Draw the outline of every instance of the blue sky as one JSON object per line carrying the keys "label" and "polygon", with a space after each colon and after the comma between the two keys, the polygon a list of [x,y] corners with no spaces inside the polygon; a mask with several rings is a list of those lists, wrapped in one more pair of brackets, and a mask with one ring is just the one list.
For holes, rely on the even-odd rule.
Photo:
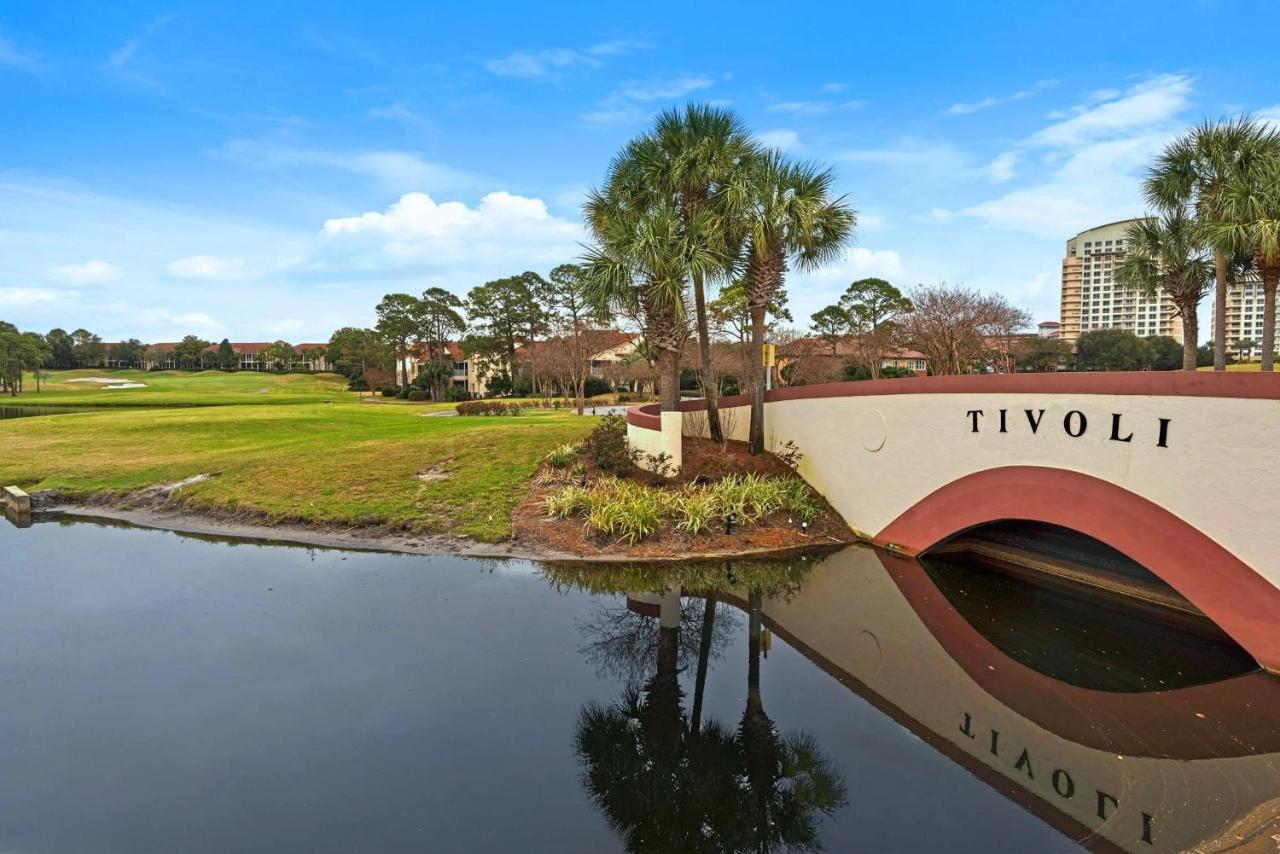
{"label": "blue sky", "polygon": [[1246,110],[1280,120],[1280,54],[1253,34],[1276,31],[1280,10],[1274,2],[1060,4],[471,4],[5,3],[0,13],[0,317],[30,329],[85,326],[107,337],[323,340],[339,325],[367,325],[382,293],[441,285],[461,293],[486,279],[572,260],[583,238],[577,213],[583,190],[601,179],[611,155],[663,107],[693,99],[727,104],[767,141],[832,166],[861,215],[856,242],[842,262],[818,274],[789,278],[798,324],[862,275],[883,275],[901,286],[945,280],[1003,293],[1041,318],[1057,318],[1059,268],[1064,240],[1081,229],[1143,212],[1138,184],[1144,163],[1173,135],[1202,119]]}

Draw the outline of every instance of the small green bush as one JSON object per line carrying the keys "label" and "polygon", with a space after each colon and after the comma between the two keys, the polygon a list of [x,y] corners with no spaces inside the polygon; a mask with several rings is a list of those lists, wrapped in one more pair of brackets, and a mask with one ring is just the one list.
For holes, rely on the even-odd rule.
{"label": "small green bush", "polygon": [[522,409],[518,403],[508,403],[498,400],[470,400],[458,403],[455,408],[459,415],[508,416],[518,416],[522,414]]}
{"label": "small green bush", "polygon": [[627,440],[627,422],[622,416],[611,414],[603,417],[583,442],[583,453],[594,460],[599,469],[625,475],[634,465],[634,456]]}
{"label": "small green bush", "polygon": [[566,443],[556,447],[546,455],[545,459],[548,464],[557,469],[564,469],[576,461],[578,454],[578,447],[570,443]]}
{"label": "small green bush", "polygon": [[414,402],[421,402],[429,399],[429,395],[425,392],[419,389],[412,389],[407,396],[407,400]]}

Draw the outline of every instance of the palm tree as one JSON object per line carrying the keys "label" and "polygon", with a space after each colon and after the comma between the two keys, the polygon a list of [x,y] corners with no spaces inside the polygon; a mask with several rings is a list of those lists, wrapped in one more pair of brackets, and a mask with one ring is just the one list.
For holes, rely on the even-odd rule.
{"label": "palm tree", "polygon": [[[759,151],[742,121],[728,110],[703,104],[688,104],[682,109],[669,109],[658,116],[651,131],[632,142],[626,149],[624,168],[634,170],[639,179],[635,186],[655,200],[672,203],[678,213],[685,240],[693,247],[700,246],[727,260],[732,256],[725,248],[726,230],[716,225],[737,215],[747,197],[747,174]],[[732,264],[726,263],[718,270],[692,264],[687,274],[692,284],[699,349],[700,371],[711,437],[718,442],[724,441],[716,402],[718,386],[712,364],[706,293],[707,279],[730,275]]]}
{"label": "palm tree", "polygon": [[753,455],[763,451],[764,378],[760,355],[764,340],[766,311],[781,290],[789,265],[801,270],[813,270],[836,258],[854,230],[857,215],[842,197],[832,196],[833,172],[810,163],[791,161],[775,150],[761,157],[752,173],[751,203],[741,227],[746,247],[744,286],[752,324],[751,381],[753,394],[748,447]]}
{"label": "palm tree", "polygon": [[1277,287],[1280,283],[1280,156],[1260,161],[1241,171],[1215,192],[1214,209],[1221,217],[1205,223],[1205,230],[1215,244],[1250,253],[1263,287],[1264,307],[1260,370],[1274,371],[1276,308]]}
{"label": "palm tree", "polygon": [[1206,254],[1204,230],[1198,222],[1181,210],[1139,220],[1130,226],[1126,235],[1130,248],[1125,258],[1115,269],[1115,280],[1118,286],[1150,296],[1162,291],[1172,300],[1182,321],[1183,335],[1183,370],[1196,371],[1196,351],[1198,340],[1198,305],[1210,288],[1214,278],[1214,261]]}
{"label": "palm tree", "polygon": [[[1258,161],[1274,158],[1280,139],[1273,129],[1247,116],[1231,120],[1207,121],[1171,144],[1164,150],[1148,173],[1143,187],[1150,203],[1165,212],[1190,211],[1201,221],[1222,223],[1227,220],[1222,204],[1222,188]],[[1216,371],[1225,370],[1226,350],[1225,322],[1228,285],[1228,257],[1231,247],[1215,240],[1213,245],[1216,283],[1215,298],[1214,367]]]}
{"label": "palm tree", "polygon": [[685,305],[687,271],[693,269],[712,270],[722,263],[720,256],[700,251],[688,242],[678,212],[669,201],[650,199],[634,190],[638,177],[621,157],[613,165],[604,190],[592,190],[584,207],[584,216],[597,244],[585,255],[585,298],[598,314],[620,313],[639,318],[646,344],[658,352],[661,411],[679,411],[679,357],[688,334]]}

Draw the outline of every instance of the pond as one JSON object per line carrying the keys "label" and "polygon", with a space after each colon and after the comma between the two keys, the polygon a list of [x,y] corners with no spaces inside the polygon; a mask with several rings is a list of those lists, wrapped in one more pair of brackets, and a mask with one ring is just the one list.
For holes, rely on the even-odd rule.
{"label": "pond", "polygon": [[55,407],[15,406],[0,404],[0,420],[29,417],[97,411],[91,408],[81,407]]}
{"label": "pond", "polygon": [[[1210,628],[1166,624],[1140,635],[1128,616],[1082,610],[1055,593],[984,582],[972,566],[930,567],[860,547],[786,562],[614,568],[352,552],[204,539],[115,525],[40,520],[25,530],[0,523],[1,731],[6,762],[0,780],[0,850],[53,852],[757,851],[1063,851],[1086,847],[1175,852],[1206,839],[1269,838],[1280,812],[1280,687]],[[1198,649],[1191,637],[1210,638],[1207,650],[1171,666],[1148,649]]]}

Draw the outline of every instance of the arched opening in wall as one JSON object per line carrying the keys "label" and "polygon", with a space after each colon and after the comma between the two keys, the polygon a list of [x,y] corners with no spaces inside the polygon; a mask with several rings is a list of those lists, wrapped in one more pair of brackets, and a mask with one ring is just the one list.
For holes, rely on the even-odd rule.
{"label": "arched opening in wall", "polygon": [[1097,539],[1068,528],[1036,521],[1006,519],[978,525],[943,540],[919,556],[924,568],[950,605],[977,631],[1009,657],[1055,679],[1097,690],[1132,692],[1169,690],[1238,676],[1259,669],[1255,659],[1214,622],[1152,570]]}

